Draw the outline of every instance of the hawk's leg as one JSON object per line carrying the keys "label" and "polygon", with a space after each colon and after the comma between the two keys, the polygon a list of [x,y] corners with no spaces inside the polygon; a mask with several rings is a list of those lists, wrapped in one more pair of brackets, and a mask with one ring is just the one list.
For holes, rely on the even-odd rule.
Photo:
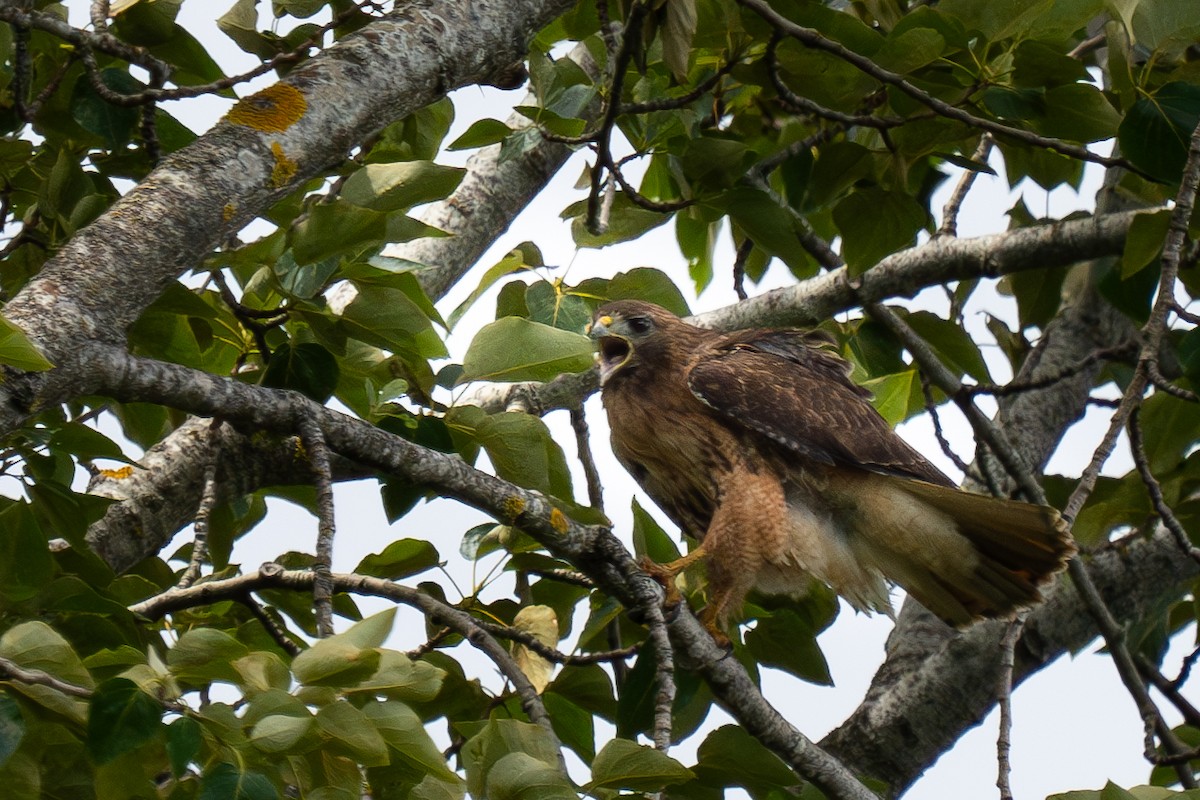
{"label": "hawk's leg", "polygon": [[666,594],[665,605],[672,606],[681,603],[682,599],[674,579],[698,560],[704,557],[706,553],[703,542],[685,556],[666,564],[660,564],[647,557],[641,558],[639,566],[652,578],[663,586]]}
{"label": "hawk's leg", "polygon": [[786,547],[788,534],[786,501],[780,478],[761,463],[737,462],[721,483],[720,501],[703,539],[708,556],[708,603],[701,615],[701,620],[719,645],[729,642],[724,632],[733,617],[739,613],[746,596],[753,587],[765,566],[778,560]]}

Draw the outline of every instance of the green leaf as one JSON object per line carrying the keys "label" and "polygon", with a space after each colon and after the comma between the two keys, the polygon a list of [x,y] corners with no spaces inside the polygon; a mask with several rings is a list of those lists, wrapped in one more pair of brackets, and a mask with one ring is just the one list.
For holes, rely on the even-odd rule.
{"label": "green leaf", "polygon": [[499,120],[488,118],[476,121],[462,134],[449,145],[446,150],[453,151],[471,149],[495,144],[504,140],[513,130],[505,123]]}
{"label": "green leaf", "polygon": [[484,327],[473,339],[464,358],[461,382],[477,380],[504,381],[546,381],[562,373],[583,371],[591,367],[594,360],[591,340],[583,335],[557,329],[519,317],[505,317]]}
{"label": "green leaf", "polygon": [[[467,774],[468,790],[473,797],[486,797],[497,800],[495,796],[485,789],[498,762],[510,754],[519,754],[557,771],[558,751],[545,729],[538,725],[511,719],[493,718],[476,734],[468,739],[461,751],[461,758]],[[533,770],[527,761],[512,765],[512,773],[529,772],[540,780],[549,779],[548,775]],[[519,790],[519,786],[512,787],[505,778],[501,787],[506,790]],[[531,800],[538,795],[529,795]]]}
{"label": "green leaf", "polygon": [[244,771],[229,763],[220,763],[208,770],[202,779],[197,800],[278,800],[279,796],[274,786],[267,777],[256,771],[248,770]]}
{"label": "green leaf", "polygon": [[561,447],[555,442],[546,425],[539,417],[519,412],[504,412],[482,418],[475,430],[475,438],[485,449],[498,475],[502,478],[518,485],[568,500],[572,497],[570,473]]}
{"label": "green leaf", "polygon": [[906,321],[927,343],[933,347],[946,365],[960,374],[966,373],[979,382],[990,382],[990,376],[977,344],[961,327],[950,321],[926,311],[918,311],[906,315]]}
{"label": "green leaf", "polygon": [[391,580],[397,580],[423,571],[439,564],[440,557],[435,547],[428,540],[410,539],[402,539],[390,543],[381,553],[366,555],[353,572]]}
{"label": "green leaf", "polygon": [[674,541],[639,503],[636,497],[631,499],[633,519],[633,543],[636,556],[649,558],[654,562],[662,564],[670,563],[680,558],[680,552]]}
{"label": "green leaf", "polygon": [[928,211],[907,194],[874,188],[855,191],[838,203],[833,210],[833,219],[842,237],[842,254],[852,275],[860,274],[891,253],[912,245],[917,233],[928,223]]}
{"label": "green leaf", "polygon": [[598,788],[616,788],[647,792],[657,791],[666,786],[685,782],[694,777],[693,773],[677,761],[659,750],[624,739],[609,740],[597,755],[592,765],[592,780],[583,788],[590,792]]}
{"label": "green leaf", "polygon": [[339,368],[337,358],[323,346],[314,342],[304,342],[296,344],[284,343],[273,352],[261,379],[264,387],[296,390],[318,403],[323,403],[331,397],[338,384]]}
{"label": "green leaf", "polygon": [[336,272],[340,262],[338,257],[332,256],[321,261],[313,263],[297,264],[292,250],[287,250],[272,266],[272,270],[284,292],[292,297],[302,299],[311,299],[323,290],[330,277]]}
{"label": "green leaf", "polygon": [[173,775],[178,778],[183,776],[187,772],[189,764],[193,763],[199,756],[202,743],[202,733],[200,725],[193,719],[189,717],[180,717],[174,721],[167,727],[166,736],[166,747]]}
{"label": "green leaf", "polygon": [[372,345],[396,352],[405,353],[415,349],[426,358],[439,358],[447,355],[444,343],[433,328],[429,316],[402,289],[370,284],[359,284],[357,297],[343,311],[342,320],[350,336]]}
{"label": "green leaf", "polygon": [[229,10],[217,20],[217,26],[244,51],[265,59],[274,55],[281,49],[279,37],[275,37],[259,32],[257,22],[257,0],[236,0]]}
{"label": "green leaf", "polygon": [[638,299],[657,304],[682,317],[690,316],[691,312],[686,301],[676,284],[662,270],[646,267],[638,267],[615,275],[608,283],[604,295],[607,300]]}
{"label": "green leaf", "polygon": [[26,371],[42,371],[52,369],[54,365],[35,347],[22,330],[0,315],[0,364],[7,365]]}
{"label": "green leaf", "polygon": [[67,682],[87,688],[94,687],[94,681],[75,651],[64,637],[44,622],[34,620],[21,623],[7,630],[0,638],[0,656],[7,658],[23,667],[44,671]]}
{"label": "green leaf", "polygon": [[932,28],[916,27],[903,30],[898,36],[893,32],[878,51],[873,55],[872,60],[880,66],[898,74],[907,74],[930,63],[940,57],[946,47],[946,43],[942,35]]}
{"label": "green leaf", "polygon": [[921,393],[920,384],[915,370],[904,371],[861,382],[863,386],[872,392],[874,406],[890,425],[895,426],[909,418],[914,411],[914,396],[919,398]]}
{"label": "green leaf", "polygon": [[559,769],[522,752],[515,752],[505,755],[493,764],[486,777],[486,797],[490,800],[578,800],[578,796],[569,780]]}
{"label": "green leaf", "polygon": [[125,678],[114,678],[100,684],[90,699],[87,735],[88,751],[97,763],[102,764],[111,761],[121,754],[132,751],[152,739],[160,732],[163,709],[159,703],[141,690],[136,684]]}
{"label": "green leaf", "polygon": [[1164,85],[1152,95],[1141,97],[1128,111],[1118,130],[1118,141],[1122,154],[1138,167],[1158,179],[1171,184],[1178,183],[1187,157],[1187,148],[1191,133],[1200,121],[1200,85],[1184,82],[1172,82]]}
{"label": "green leaf", "polygon": [[14,699],[6,694],[0,694],[0,768],[4,765],[20,745],[26,730],[26,726],[18,705]]}
{"label": "green leaf", "polygon": [[362,712],[378,731],[391,750],[393,756],[407,761],[423,772],[449,783],[463,784],[462,778],[449,769],[439,747],[433,742],[419,716],[409,707],[401,703],[372,701],[363,706]]}
{"label": "green leaf", "polygon": [[733,725],[726,725],[711,732],[697,750],[698,762],[693,770],[704,785],[715,786],[739,785],[751,790],[756,795],[764,793],[773,788],[794,786],[796,780],[795,775],[782,760],[740,727]]}
{"label": "green leaf", "polygon": [[1121,280],[1126,280],[1154,262],[1162,251],[1170,221],[1171,212],[1165,209],[1157,212],[1139,214],[1134,217],[1126,237],[1121,263]]}
{"label": "green leaf", "polygon": [[0,512],[0,529],[5,532],[0,538],[0,597],[15,602],[28,600],[42,591],[53,575],[54,566],[47,540],[28,504],[18,500]]}
{"label": "green leaf", "polygon": [[1034,125],[1040,132],[1048,136],[1089,143],[1111,138],[1115,135],[1122,120],[1120,114],[1098,88],[1089,84],[1074,83],[1051,88],[1044,93],[1045,115]]}
{"label": "green leaf", "polygon": [[216,680],[221,680],[236,683],[238,677],[232,663],[248,653],[246,646],[224,631],[211,628],[195,628],[185,633],[167,653],[167,662],[173,674],[181,680],[203,684]]}
{"label": "green leaf", "polygon": [[1061,50],[1038,40],[1028,39],[1018,44],[1013,57],[1013,80],[1016,85],[1029,88],[1038,88],[1072,84],[1078,81],[1090,81],[1090,76],[1085,66],[1081,60],[1068,56]]}
{"label": "green leaf", "polygon": [[[73,88],[71,100],[71,111],[73,119],[85,130],[99,137],[110,151],[129,141],[140,116],[137,108],[114,105],[101,97],[92,86],[90,78],[85,74],[78,79]],[[100,81],[109,89],[120,94],[131,94],[139,92],[145,87],[125,70],[107,67],[99,72]]]}
{"label": "green leaf", "polygon": [[820,685],[832,685],[832,679],[824,656],[816,640],[815,631],[797,615],[785,609],[779,609],[764,617],[760,617],[755,628],[746,634],[746,645],[750,652],[762,665],[779,667],[807,681]]}
{"label": "green leaf", "polygon": [[692,52],[692,44],[697,28],[697,17],[696,0],[668,0],[666,7],[666,15],[661,31],[663,47],[663,61],[679,83],[686,83],[688,76],[689,58]]}
{"label": "green leaf", "polygon": [[1053,0],[945,0],[937,6],[940,12],[959,20],[968,31],[977,30],[989,40],[996,41],[1012,36],[1016,32],[1026,30],[1031,21],[1044,12],[1053,4]]}
{"label": "green leaf", "polygon": [[799,221],[791,211],[783,207],[762,190],[755,188],[740,186],[721,195],[720,202],[732,221],[763,251],[782,260],[789,268],[800,274],[811,268],[812,262],[801,243],[799,232]]}
{"label": "green leaf", "polygon": [[571,220],[571,230],[574,240],[579,247],[598,248],[639,238],[648,231],[665,223],[670,219],[670,215],[640,207],[633,203],[624,192],[617,191],[610,208],[607,228],[601,232],[592,232],[587,227],[587,201],[581,201],[570,206],[562,212],[562,218]]}
{"label": "green leaf", "polygon": [[381,657],[378,648],[390,632],[394,621],[395,609],[391,608],[360,621],[343,633],[317,641],[293,660],[291,669],[297,680],[304,684],[317,685],[352,686],[375,673],[380,664]]}
{"label": "green leaf", "polygon": [[314,727],[313,718],[285,715],[269,715],[258,721],[253,727],[250,734],[250,742],[260,750],[268,754],[284,753],[296,747]]}
{"label": "green leaf", "polygon": [[439,165],[431,161],[404,161],[393,163],[368,164],[355,172],[349,177],[342,188],[341,197],[352,204],[381,211],[394,211],[442,199],[451,194],[461,181],[465,171],[461,168]]}
{"label": "green leaf", "polygon": [[335,751],[340,750],[366,766],[381,766],[388,763],[388,746],[366,715],[347,702],[336,702],[325,706],[317,712],[317,726],[324,735],[331,739]]}
{"label": "green leaf", "polygon": [[540,249],[532,242],[524,242],[512,250],[483,274],[478,285],[466,299],[456,307],[447,320],[448,326],[453,328],[476,301],[485,292],[499,279],[508,275],[544,266]]}
{"label": "green leaf", "polygon": [[590,308],[584,299],[559,284],[541,280],[530,285],[526,292],[526,305],[530,320],[556,328],[577,333],[585,332],[591,316]]}

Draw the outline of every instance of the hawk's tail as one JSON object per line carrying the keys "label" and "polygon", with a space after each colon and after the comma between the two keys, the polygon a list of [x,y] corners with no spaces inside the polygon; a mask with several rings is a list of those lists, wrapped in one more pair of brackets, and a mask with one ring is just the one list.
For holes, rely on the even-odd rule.
{"label": "hawk's tail", "polygon": [[882,569],[932,612],[953,625],[963,626],[978,618],[1004,616],[1016,608],[1032,605],[1042,599],[1038,589],[1062,569],[1077,550],[1066,524],[1057,511],[1049,507],[981,495],[919,481],[895,479],[892,485],[952,520],[959,536],[966,538],[975,557],[923,563],[909,556],[888,558]]}

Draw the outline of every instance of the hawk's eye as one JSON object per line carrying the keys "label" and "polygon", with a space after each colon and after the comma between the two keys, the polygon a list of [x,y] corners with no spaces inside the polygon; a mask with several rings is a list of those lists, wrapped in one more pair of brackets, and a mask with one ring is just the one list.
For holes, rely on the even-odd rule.
{"label": "hawk's eye", "polygon": [[646,334],[653,326],[653,322],[647,317],[640,316],[628,318],[627,322],[630,330],[636,334]]}

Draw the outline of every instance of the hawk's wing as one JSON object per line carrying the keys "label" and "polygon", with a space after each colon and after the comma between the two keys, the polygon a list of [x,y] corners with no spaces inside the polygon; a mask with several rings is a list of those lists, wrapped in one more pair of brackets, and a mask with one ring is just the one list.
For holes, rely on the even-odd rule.
{"label": "hawk's wing", "polygon": [[868,400],[869,392],[849,380],[844,359],[811,345],[821,338],[804,332],[761,331],[729,337],[715,352],[701,356],[688,373],[688,387],[704,403],[734,423],[763,435],[803,458],[830,465],[847,466],[954,487],[954,483],[896,434]]}

